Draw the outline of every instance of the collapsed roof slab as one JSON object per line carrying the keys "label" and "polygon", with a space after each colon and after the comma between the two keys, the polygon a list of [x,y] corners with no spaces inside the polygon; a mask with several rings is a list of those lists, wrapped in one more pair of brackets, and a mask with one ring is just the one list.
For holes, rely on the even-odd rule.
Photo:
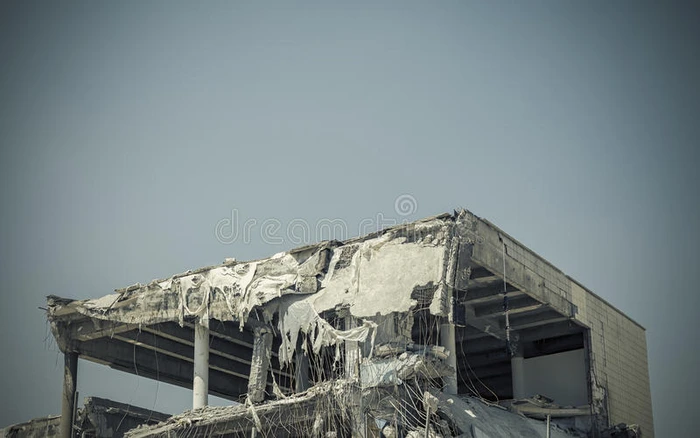
{"label": "collapsed roof slab", "polygon": [[[276,329],[289,335],[281,337],[272,349],[278,360],[278,374],[287,378],[281,365],[290,362],[295,347],[289,339],[320,324],[327,335],[319,345],[334,345],[342,340],[338,330],[323,324],[319,314],[342,308],[366,323],[361,328],[370,329],[373,316],[408,312],[416,306],[415,292],[428,290],[431,295],[430,312],[439,316],[454,316],[446,300],[449,288],[454,291],[455,299],[465,310],[466,324],[491,337],[505,342],[508,329],[503,312],[498,309],[503,296],[502,248],[497,247],[508,239],[466,210],[450,215],[442,215],[343,242],[321,242],[251,262],[234,262],[190,271],[144,285],[134,285],[98,299],[75,301],[50,296],[48,316],[59,347],[64,351],[75,351],[84,358],[125,371],[156,377],[186,387],[191,385],[193,324],[210,325],[212,339],[212,375],[221,374],[221,382],[213,378],[213,394],[235,399],[243,394],[249,370],[254,327],[278,323]],[[506,291],[511,299],[512,325],[520,330],[570,320],[575,308],[565,297],[551,294],[533,275],[506,258]],[[156,373],[154,361],[157,353],[165,366]],[[122,354],[132,349],[129,364]]]}
{"label": "collapsed roof slab", "polygon": [[[546,337],[549,330],[571,330],[580,334],[589,324],[581,315],[569,277],[492,224],[465,210],[460,210],[345,241],[328,241],[280,253],[269,258],[246,262],[233,261],[180,274],[144,285],[137,284],[98,299],[75,301],[49,296],[48,318],[60,349],[120,369],[190,387],[192,379],[192,341],[194,325],[209,327],[212,343],[210,369],[214,378],[209,382],[213,393],[234,400],[246,393],[255,328],[270,328],[276,332],[272,347],[273,367],[269,386],[292,390],[291,372],[285,369],[294,359],[299,339],[313,337],[312,347],[316,353],[323,347],[337,348],[347,340],[368,340],[377,334],[377,318],[393,314],[409,314],[420,309],[457,326],[456,343],[486,337],[504,345],[525,335]],[[321,315],[356,319],[351,331],[326,319]],[[154,355],[168,362],[167,372],[155,369]],[[501,358],[479,357],[484,366],[502,362]],[[131,364],[124,361],[122,353],[130,349]],[[499,303],[507,304],[499,313]]]}
{"label": "collapsed roof slab", "polygon": [[[317,339],[317,347],[335,345],[349,334],[328,324],[318,315],[344,307],[353,317],[368,318],[380,313],[407,312],[417,303],[411,296],[413,289],[428,288],[433,292],[444,285],[446,243],[450,237],[450,223],[435,218],[403,228],[348,242],[324,242],[251,262],[234,262],[176,275],[168,279],[122,289],[99,299],[78,301],[49,297],[48,316],[59,347],[64,351],[75,351],[84,358],[125,371],[156,377],[155,354],[161,359],[160,378],[187,388],[191,383],[192,326],[196,324],[209,326],[212,337],[210,370],[233,377],[212,382],[214,393],[234,399],[244,394],[250,367],[254,328],[260,326],[270,326],[290,336],[277,336],[272,355],[277,362],[276,372],[282,377],[290,377],[280,368],[291,361],[296,346],[293,340],[301,330],[320,329],[324,336]],[[366,320],[352,332],[366,338],[372,323]]]}

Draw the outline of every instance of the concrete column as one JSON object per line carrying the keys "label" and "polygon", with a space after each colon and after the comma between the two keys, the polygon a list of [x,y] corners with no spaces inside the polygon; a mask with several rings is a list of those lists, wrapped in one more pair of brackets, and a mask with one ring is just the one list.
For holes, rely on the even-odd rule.
{"label": "concrete column", "polygon": [[449,352],[446,362],[454,371],[451,375],[444,378],[445,387],[442,391],[448,394],[458,394],[457,365],[457,355],[455,329],[454,325],[445,320],[440,328],[441,345]]}
{"label": "concrete column", "polygon": [[524,362],[524,358],[521,351],[511,358],[512,381],[513,389],[513,399],[519,399],[527,397],[525,390]]}
{"label": "concrete column", "polygon": [[[354,379],[359,377],[359,371],[360,355],[359,346],[357,341],[345,341],[345,378]],[[349,314],[344,319],[345,330],[349,330],[357,326],[355,318]]]}
{"label": "concrete column", "polygon": [[61,438],[71,438],[73,435],[72,430],[76,399],[77,376],[78,354],[74,352],[66,352],[64,355],[64,376],[62,400],[62,412],[60,424],[60,434]]}
{"label": "concrete column", "polygon": [[254,339],[252,356],[251,361],[251,370],[249,375],[248,390],[248,398],[253,403],[258,403],[265,400],[265,391],[267,384],[267,378],[270,362],[272,342],[272,334],[269,329],[257,326],[254,330]]}
{"label": "concrete column", "polygon": [[194,351],[194,365],[193,388],[193,410],[208,405],[209,358],[209,328],[197,323],[195,324]]}

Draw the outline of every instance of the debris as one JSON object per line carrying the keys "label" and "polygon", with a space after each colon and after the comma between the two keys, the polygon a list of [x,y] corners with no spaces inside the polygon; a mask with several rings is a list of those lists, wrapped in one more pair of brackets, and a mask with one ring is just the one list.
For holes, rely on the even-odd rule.
{"label": "debris", "polygon": [[[167,419],[170,415],[106,399],[95,397],[87,397],[84,406],[78,409],[74,429],[81,437],[118,438],[124,436],[125,432],[140,425],[152,425]],[[0,437],[7,438],[33,438],[56,437],[60,435],[59,430],[60,416],[49,416],[10,426],[0,430]]]}
{"label": "debris", "polygon": [[642,434],[639,425],[628,425],[624,423],[620,423],[602,432],[601,438],[641,438]]}

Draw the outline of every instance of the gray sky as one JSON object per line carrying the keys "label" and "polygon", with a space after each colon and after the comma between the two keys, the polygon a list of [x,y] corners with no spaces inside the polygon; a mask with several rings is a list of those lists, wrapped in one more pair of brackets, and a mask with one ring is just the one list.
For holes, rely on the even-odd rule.
{"label": "gray sky", "polygon": [[[237,213],[240,221],[274,219],[285,225],[298,218],[313,224],[324,218],[343,218],[353,236],[363,218],[414,219],[464,207],[490,220],[646,326],[657,436],[679,436],[694,429],[700,364],[695,323],[700,302],[693,277],[698,268],[700,97],[697,10],[678,2],[605,1],[449,2],[264,2],[4,2],[0,3],[0,323],[2,398],[0,426],[60,412],[61,361],[56,345],[46,340],[45,295],[79,298],[102,296],[117,288],[220,262],[226,257],[254,259],[295,246],[281,229],[282,244],[265,243],[257,226],[247,242],[220,243],[215,234],[217,223]],[[191,405],[189,392],[80,361],[80,395],[99,395],[173,413]],[[403,217],[394,210],[395,198],[407,193],[417,201],[417,210]]]}

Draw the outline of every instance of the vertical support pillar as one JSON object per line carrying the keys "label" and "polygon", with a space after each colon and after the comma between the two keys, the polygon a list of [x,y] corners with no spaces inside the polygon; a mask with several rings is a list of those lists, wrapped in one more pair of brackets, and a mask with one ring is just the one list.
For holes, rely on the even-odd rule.
{"label": "vertical support pillar", "polygon": [[209,358],[209,328],[195,323],[194,352],[194,365],[193,388],[193,409],[200,408],[208,405]]}
{"label": "vertical support pillar", "polygon": [[[362,438],[367,437],[367,422],[362,393],[358,386],[352,389],[347,399],[347,403],[346,407],[350,413],[351,421],[353,431],[352,438]],[[345,379],[356,381],[360,376],[360,365],[361,355],[359,343],[356,341],[346,341],[344,342],[345,348],[345,364],[344,362]],[[357,327],[357,321],[348,311],[344,318],[344,330],[350,330]]]}
{"label": "vertical support pillar", "polygon": [[466,292],[470,274],[470,263],[473,245],[469,244],[461,244],[457,238],[453,237],[450,242],[447,267],[445,275],[446,297],[446,314],[442,319],[440,330],[440,343],[449,353],[445,363],[454,371],[443,379],[445,385],[443,392],[454,395],[458,394],[457,363],[457,355],[455,327],[457,313],[461,313],[459,319],[464,319],[464,312],[457,312],[458,306],[464,310],[463,304],[457,305],[456,299],[457,289]]}
{"label": "vertical support pillar", "polygon": [[[345,341],[345,378],[352,379],[359,378],[359,371],[360,355],[359,346],[357,341]],[[355,318],[349,315],[344,318],[345,331],[355,328],[357,325]]]}
{"label": "vertical support pillar", "polygon": [[518,342],[513,350],[514,354],[511,358],[511,368],[513,391],[513,399],[519,399],[526,398],[527,396],[525,388],[524,362],[524,358],[522,345]]}
{"label": "vertical support pillar", "polygon": [[458,394],[457,365],[457,355],[455,329],[454,323],[452,324],[445,318],[440,328],[441,345],[449,352],[446,362],[454,371],[451,375],[444,377],[445,386],[443,392],[454,395]]}
{"label": "vertical support pillar", "polygon": [[256,403],[264,401],[267,382],[267,377],[271,354],[272,342],[272,333],[266,328],[257,326],[254,330],[254,337],[253,350],[251,362],[251,368],[248,385],[248,398],[252,403]]}
{"label": "vertical support pillar", "polygon": [[77,375],[78,353],[69,351],[64,353],[64,375],[62,399],[62,412],[60,424],[60,434],[61,438],[71,438],[73,435],[73,421],[76,402]]}

